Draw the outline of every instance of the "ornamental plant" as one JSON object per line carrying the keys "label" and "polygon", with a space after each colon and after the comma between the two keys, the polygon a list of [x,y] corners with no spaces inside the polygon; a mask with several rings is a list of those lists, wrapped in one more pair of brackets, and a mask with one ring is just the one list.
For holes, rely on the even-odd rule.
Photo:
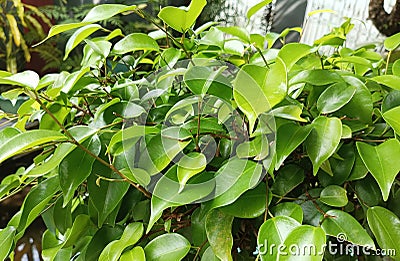
{"label": "ornamental plant", "polygon": [[[400,124],[400,62],[390,60],[391,54],[400,44],[400,33],[387,38],[384,43],[388,55],[383,57],[372,44],[355,49],[346,48],[346,36],[353,26],[350,19],[311,45],[296,43],[284,44],[281,49],[273,49],[275,41],[283,41],[289,29],[280,34],[252,34],[240,27],[217,25],[213,21],[193,29],[194,23],[206,4],[206,0],[193,0],[187,8],[163,7],[155,20],[136,6],[109,4],[95,6],[81,22],[53,26],[46,39],[69,30],[76,30],[66,44],[65,57],[79,44],[84,44],[80,71],[44,75],[41,79],[33,70],[16,73],[0,72],[0,83],[16,87],[2,95],[12,100],[23,94],[28,98],[15,115],[3,111],[2,118],[17,119],[13,126],[0,131],[0,163],[20,153],[39,152],[32,165],[4,178],[0,185],[0,200],[10,198],[27,186],[31,188],[18,212],[0,232],[0,258],[12,257],[17,242],[32,222],[40,216],[47,226],[42,239],[42,257],[46,260],[324,260],[389,257],[399,261],[400,223],[399,193]],[[158,29],[148,34],[136,33],[126,35],[120,30],[108,31],[97,23],[114,15],[134,12]],[[270,1],[265,1],[248,10],[248,18]],[[38,121],[38,129],[25,129],[26,123]],[[332,51],[323,52],[325,45]]]}

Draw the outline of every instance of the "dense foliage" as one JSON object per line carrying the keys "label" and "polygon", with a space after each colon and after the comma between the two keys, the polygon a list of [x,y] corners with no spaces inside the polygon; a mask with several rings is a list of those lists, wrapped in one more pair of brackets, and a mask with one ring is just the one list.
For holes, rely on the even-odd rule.
{"label": "dense foliage", "polygon": [[[161,26],[136,6],[110,4],[95,6],[81,22],[53,26],[47,38],[76,28],[66,45],[65,57],[82,42],[84,52],[80,70],[46,75],[41,78],[32,70],[16,74],[0,71],[0,83],[16,86],[2,95],[12,100],[23,94],[30,98],[19,108],[17,115],[2,113],[3,118],[18,118],[17,123],[0,131],[0,163],[23,152],[40,151],[32,165],[6,177],[0,184],[0,200],[11,197],[27,186],[32,186],[20,210],[0,232],[0,258],[8,257],[32,221],[41,215],[48,229],[44,232],[42,257],[46,260],[290,260],[353,260],[356,255],[372,261],[386,255],[399,260],[400,224],[399,191],[400,125],[400,61],[390,61],[391,54],[400,44],[400,33],[384,41],[389,54],[385,59],[370,45],[353,50],[345,47],[346,36],[353,27],[349,19],[310,46],[298,43],[285,44],[280,50],[271,48],[275,41],[283,40],[289,29],[280,34],[251,34],[241,27],[221,27],[212,22],[193,28],[196,19],[206,4],[206,0],[193,0],[188,8],[164,7],[157,16],[166,24]],[[118,14],[133,12],[159,28],[155,32],[124,34],[121,30],[107,31],[98,22]],[[247,11],[248,19],[270,0],[266,0]],[[26,122],[39,121],[39,129],[25,130]]]}

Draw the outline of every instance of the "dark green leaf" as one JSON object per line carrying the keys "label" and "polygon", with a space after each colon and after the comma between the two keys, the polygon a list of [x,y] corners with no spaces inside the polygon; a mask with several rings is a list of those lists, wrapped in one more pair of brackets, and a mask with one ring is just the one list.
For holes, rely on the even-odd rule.
{"label": "dark green leaf", "polygon": [[343,207],[347,205],[348,201],[347,195],[347,191],[343,188],[339,186],[335,185],[331,185],[324,188],[321,192],[320,197],[320,201],[328,205],[336,207]]}

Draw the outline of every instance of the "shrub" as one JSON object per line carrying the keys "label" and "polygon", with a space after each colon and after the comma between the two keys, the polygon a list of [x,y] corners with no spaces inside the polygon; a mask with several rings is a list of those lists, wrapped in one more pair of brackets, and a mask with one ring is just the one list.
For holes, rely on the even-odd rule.
{"label": "shrub", "polygon": [[[79,43],[84,42],[82,69],[72,73],[49,74],[41,78],[32,70],[14,74],[0,72],[0,83],[17,86],[3,96],[13,99],[23,94],[29,97],[14,116],[3,112],[2,117],[18,117],[16,124],[0,131],[0,163],[22,152],[41,151],[31,166],[3,179],[0,186],[0,196],[3,201],[29,185],[31,189],[19,211],[0,232],[1,258],[7,257],[33,220],[41,215],[47,227],[43,237],[43,258],[47,260],[61,259],[96,260],[203,260],[278,259],[333,260],[344,255],[388,255],[396,259],[400,240],[398,160],[400,156],[399,126],[400,108],[400,78],[399,61],[390,62],[390,55],[400,44],[399,34],[384,41],[389,54],[386,60],[369,45],[354,50],[345,47],[346,36],[353,26],[349,19],[311,46],[299,43],[286,44],[279,50],[271,48],[276,40],[284,40],[285,34],[251,34],[243,28],[218,26],[211,22],[195,29],[191,28],[207,1],[194,0],[188,8],[164,7],[158,16],[169,28],[160,25],[135,6],[108,4],[94,7],[81,22],[54,26],[47,38],[77,28],[66,44],[66,57]],[[119,29],[109,32],[96,22],[125,12],[134,12],[160,29],[149,34],[135,33],[125,35]],[[24,130],[28,121],[39,121],[39,129]],[[321,50],[322,46],[332,46],[333,53],[327,56]],[[248,10],[248,18],[262,7],[258,5]],[[103,36],[89,37],[95,31],[103,31]]]}

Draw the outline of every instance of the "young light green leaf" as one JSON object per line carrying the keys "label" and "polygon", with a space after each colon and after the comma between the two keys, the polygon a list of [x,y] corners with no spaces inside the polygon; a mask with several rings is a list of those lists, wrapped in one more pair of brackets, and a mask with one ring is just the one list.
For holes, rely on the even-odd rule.
{"label": "young light green leaf", "polygon": [[133,261],[131,260],[140,261],[146,261],[146,258],[145,253],[143,248],[139,246],[137,246],[130,250],[123,253],[120,258],[119,261]]}
{"label": "young light green leaf", "polygon": [[320,195],[320,201],[328,205],[336,207],[343,207],[347,205],[348,201],[347,195],[347,191],[343,188],[339,186],[335,185],[331,185],[326,187],[322,190],[322,191]]}
{"label": "young light green leaf", "polygon": [[207,2],[206,0],[192,0],[189,6],[185,8],[180,8],[172,6],[168,6],[161,9],[158,16],[163,22],[177,31],[183,33],[189,29],[194,23],[202,11],[205,6],[206,6]]}
{"label": "young light green leaf", "polygon": [[191,246],[189,242],[186,238],[179,234],[175,233],[170,233],[168,234],[164,234],[157,237],[152,240],[148,243],[144,249],[146,258],[147,260],[158,261],[169,261],[173,260],[180,261],[186,256],[189,251]]}
{"label": "young light green leaf", "polygon": [[301,224],[293,218],[286,216],[278,216],[269,219],[262,224],[259,230],[257,240],[260,253],[261,260],[265,261],[268,260],[277,260],[277,256],[278,252],[270,249],[270,246],[273,245],[278,246],[282,244],[288,236],[295,228],[300,226]]}
{"label": "young light green leaf", "polygon": [[356,219],[352,216],[346,212],[339,210],[330,210],[326,212],[327,216],[326,218],[323,218],[321,226],[326,233],[328,235],[336,237],[337,236],[344,236],[339,240],[347,241],[354,244],[362,246],[368,246],[375,250],[374,242],[371,238],[366,231]]}
{"label": "young light green leaf", "polygon": [[6,259],[9,255],[13,245],[15,233],[16,233],[16,229],[12,226],[8,226],[0,230],[0,243],[2,247],[0,249],[0,259],[2,260],[6,260]]}
{"label": "young light green leaf", "polygon": [[347,85],[346,83],[337,83],[330,86],[324,90],[320,96],[317,101],[317,108],[320,112],[325,114],[334,112],[338,110],[347,104],[352,98],[356,91],[355,87],[351,85]]}
{"label": "young light green leaf", "polygon": [[396,33],[396,34],[389,36],[391,37],[386,38],[384,42],[384,46],[388,51],[392,51],[396,49],[400,44],[400,33]]}
{"label": "young light green leaf", "polygon": [[393,129],[399,136],[400,134],[400,120],[399,122],[400,116],[400,106],[393,108],[383,113],[383,115],[382,115],[384,119]]}
{"label": "young light green leaf", "polygon": [[65,54],[63,59],[66,60],[70,52],[80,43],[93,33],[102,28],[100,25],[96,24],[91,24],[84,26],[75,31],[73,35],[69,38],[66,44],[65,50]]}
{"label": "young light green leaf", "polygon": [[371,80],[383,85],[387,86],[395,90],[400,90],[400,77],[395,75],[379,75],[381,76],[376,76],[371,78]]}
{"label": "young light green leaf", "polygon": [[391,188],[395,178],[400,170],[400,164],[393,164],[400,156],[400,142],[396,139],[389,139],[383,143],[378,146],[375,146],[360,142],[357,142],[357,148],[360,155],[365,165],[369,171],[373,176],[378,183],[385,201],[388,199]]}
{"label": "young light green leaf", "polygon": [[278,54],[278,55],[282,60],[286,67],[286,70],[289,71],[293,67],[295,63],[303,57],[307,55],[312,51],[312,47],[308,45],[299,43],[288,43],[283,46],[280,50]]}
{"label": "young light green leaf", "polygon": [[250,8],[247,12],[246,17],[249,19],[256,13],[265,6],[271,3],[273,1],[271,0],[264,0],[255,5]]}
{"label": "young light green leaf", "polygon": [[241,40],[245,43],[250,43],[250,35],[248,31],[245,28],[237,26],[230,26],[226,27],[217,27],[219,30],[227,34],[238,37]]}
{"label": "young light green leaf", "polygon": [[39,76],[36,72],[29,70],[7,76],[1,76],[0,74],[0,84],[14,85],[22,87],[28,87],[35,90],[39,83]]}
{"label": "young light green leaf", "polygon": [[233,216],[228,215],[223,212],[219,210],[212,210],[207,215],[205,224],[206,228],[207,237],[215,255],[222,261],[233,261],[231,253],[233,244],[233,239],[231,230],[232,228]]}
{"label": "young light green leaf", "polygon": [[9,158],[25,151],[26,150],[33,148],[37,146],[52,142],[64,141],[68,138],[59,132],[50,130],[31,130],[14,136],[1,145],[0,146],[0,163]]}
{"label": "young light green leaf", "polygon": [[399,241],[400,243],[400,234],[397,232],[400,231],[400,221],[399,217],[389,210],[379,206],[375,206],[368,209],[367,214],[367,218],[368,224],[377,241],[379,245],[383,249],[394,249],[396,252],[396,256],[391,257],[396,258],[400,250]]}
{"label": "young light green leaf", "polygon": [[159,51],[159,47],[156,41],[152,38],[146,34],[140,33],[133,33],[126,36],[115,44],[113,50],[112,48],[112,53],[119,54],[119,55],[124,54],[129,52],[133,52],[138,50],[151,51]]}
{"label": "young light green leaf", "polygon": [[[279,260],[298,260],[319,261],[323,260],[324,253],[322,250],[324,249],[326,241],[326,235],[323,229],[319,227],[315,227],[308,225],[303,225],[295,228],[291,231],[282,244],[287,247],[279,256]],[[295,250],[291,249],[288,249],[289,246],[296,246]]]}
{"label": "young light green leaf", "polygon": [[179,193],[183,190],[187,181],[192,177],[201,172],[205,169],[207,164],[207,160],[204,154],[195,152],[191,152],[191,153],[185,155],[181,158],[177,164],[178,165],[177,170],[177,175],[180,186],[180,188],[178,192]]}
{"label": "young light green leaf", "polygon": [[292,120],[302,122],[306,122],[308,121],[302,118],[301,119],[302,109],[300,106],[294,105],[287,105],[279,107],[273,109],[270,113],[276,117]]}
{"label": "young light green leaf", "polygon": [[130,223],[126,226],[120,239],[113,241],[107,245],[101,253],[99,257],[99,261],[106,261],[119,260],[123,250],[129,246],[133,245],[141,238],[144,229],[143,224],[138,222]]}
{"label": "young light green leaf", "polygon": [[307,138],[305,143],[307,152],[313,164],[313,174],[316,175],[319,169],[323,162],[329,158],[334,153],[336,149],[339,144],[342,134],[342,124],[339,118],[329,117],[320,116],[314,120],[312,124],[314,128],[310,135]]}

